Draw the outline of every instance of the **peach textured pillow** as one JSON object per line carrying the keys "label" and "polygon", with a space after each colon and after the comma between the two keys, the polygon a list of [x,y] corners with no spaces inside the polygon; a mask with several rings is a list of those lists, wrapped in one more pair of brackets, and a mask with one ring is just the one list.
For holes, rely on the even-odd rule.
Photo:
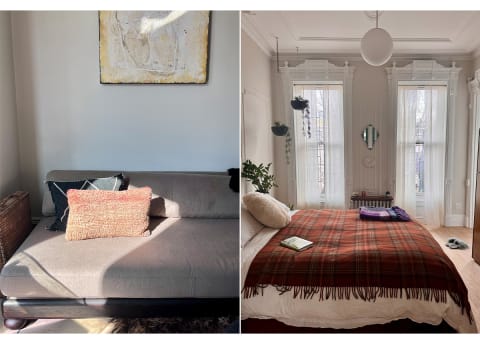
{"label": "peach textured pillow", "polygon": [[268,194],[265,194],[257,192],[252,192],[243,196],[243,202],[248,210],[259,222],[268,227],[273,228],[282,228],[286,226],[290,223],[291,219],[289,208],[285,205]]}
{"label": "peach textured pillow", "polygon": [[147,187],[144,187],[135,189],[123,191],[89,190],[78,190],[72,189],[68,190],[67,194],[69,209],[69,216],[66,229],[66,240],[79,240],[97,238],[118,237],[147,236],[150,234],[147,230],[149,223],[149,219],[148,214],[152,192],[151,188]]}

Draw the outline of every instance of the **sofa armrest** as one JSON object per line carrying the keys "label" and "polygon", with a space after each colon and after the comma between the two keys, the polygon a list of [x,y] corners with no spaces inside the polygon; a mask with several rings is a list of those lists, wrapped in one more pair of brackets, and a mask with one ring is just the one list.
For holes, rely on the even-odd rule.
{"label": "sofa armrest", "polygon": [[32,230],[31,214],[30,210],[29,193],[22,191],[18,191],[0,200],[0,270],[10,258]]}

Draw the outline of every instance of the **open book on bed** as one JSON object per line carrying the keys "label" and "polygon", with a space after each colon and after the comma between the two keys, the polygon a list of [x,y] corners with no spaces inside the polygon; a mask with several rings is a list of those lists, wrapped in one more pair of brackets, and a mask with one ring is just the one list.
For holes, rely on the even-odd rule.
{"label": "open book on bed", "polygon": [[286,239],[282,240],[280,244],[285,247],[298,251],[302,251],[309,248],[313,246],[313,242],[301,238],[296,236],[293,236]]}

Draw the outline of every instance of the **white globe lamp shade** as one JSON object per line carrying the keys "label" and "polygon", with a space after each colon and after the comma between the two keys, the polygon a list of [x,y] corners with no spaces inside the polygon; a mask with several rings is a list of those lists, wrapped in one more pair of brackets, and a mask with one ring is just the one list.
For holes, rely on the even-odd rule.
{"label": "white globe lamp shade", "polygon": [[384,64],[391,58],[393,50],[393,42],[391,37],[388,32],[381,28],[373,28],[367,32],[364,36],[361,41],[361,54],[364,60],[369,64],[373,66],[380,66]]}

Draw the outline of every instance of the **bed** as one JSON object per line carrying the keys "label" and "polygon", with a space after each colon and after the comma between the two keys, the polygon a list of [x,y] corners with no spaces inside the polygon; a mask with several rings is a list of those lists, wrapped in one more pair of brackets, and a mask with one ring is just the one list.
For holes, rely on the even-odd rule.
{"label": "bed", "polygon": [[[300,210],[291,213],[291,222],[280,230],[263,226],[242,206],[242,290],[241,319],[274,319],[290,326],[315,328],[352,329],[374,324],[385,324],[402,319],[409,319],[415,322],[436,325],[445,322],[458,332],[474,334],[477,330],[470,307],[467,290],[456,268],[427,230],[417,222],[377,221],[366,221],[359,218],[358,210]],[[298,252],[281,246],[279,241],[294,235],[299,236],[314,242],[314,247]]]}

